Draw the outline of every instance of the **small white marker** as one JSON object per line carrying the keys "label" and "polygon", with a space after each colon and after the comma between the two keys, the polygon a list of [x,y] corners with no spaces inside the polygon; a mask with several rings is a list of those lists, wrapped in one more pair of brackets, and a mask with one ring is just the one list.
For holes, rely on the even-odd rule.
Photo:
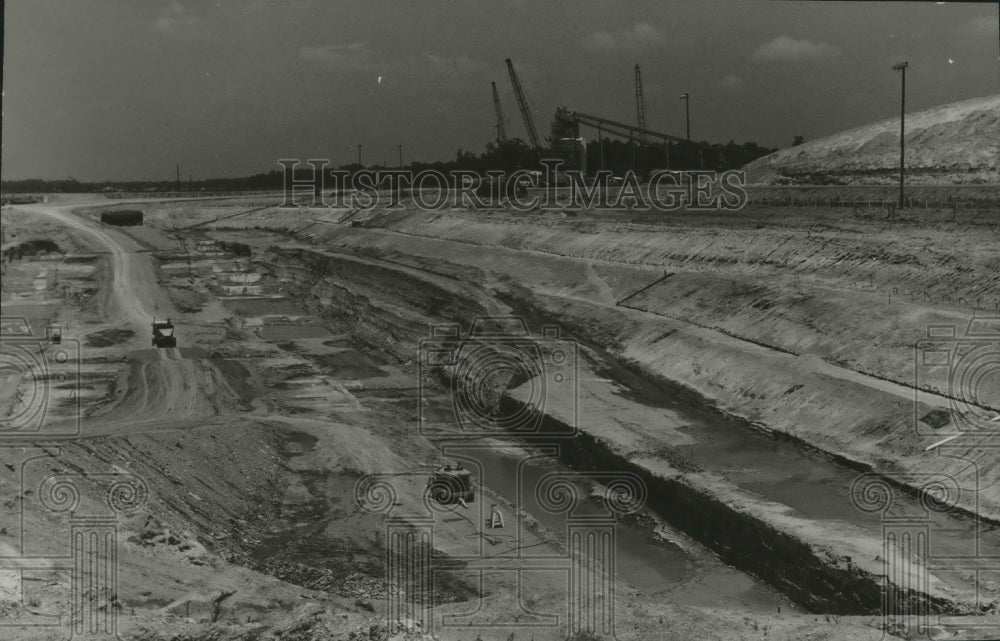
{"label": "small white marker", "polygon": [[926,447],[924,451],[929,451],[936,448],[961,436],[961,434],[956,434]]}

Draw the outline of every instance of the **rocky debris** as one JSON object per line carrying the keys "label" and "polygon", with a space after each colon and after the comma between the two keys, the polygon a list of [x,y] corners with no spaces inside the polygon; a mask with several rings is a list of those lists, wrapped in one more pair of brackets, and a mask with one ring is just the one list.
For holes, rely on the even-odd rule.
{"label": "rocky debris", "polygon": [[220,590],[208,595],[196,593],[189,594],[167,605],[161,610],[161,614],[170,614],[194,620],[199,623],[215,623],[221,619],[223,612],[223,604],[230,597],[236,594],[236,590]]}
{"label": "rocky debris", "polygon": [[87,337],[85,343],[86,347],[108,347],[126,343],[131,337],[135,336],[135,332],[129,329],[108,329],[91,333]]}
{"label": "rocky debris", "polygon": [[298,563],[272,560],[259,570],[285,581],[310,589],[347,597],[354,597],[358,600],[384,599],[386,592],[383,579],[373,573],[366,574],[346,567],[342,569],[321,568]]}
{"label": "rocky debris", "polygon": [[400,633],[391,637],[385,626],[354,614],[338,612],[333,608],[310,604],[298,607],[290,613],[265,622],[251,622],[238,624],[217,622],[209,626],[199,625],[190,619],[164,620],[157,625],[146,623],[128,636],[137,641],[386,641],[391,638],[413,640],[425,638],[419,635],[419,626],[411,622],[409,628],[399,627]]}
{"label": "rocky debris", "polygon": [[189,559],[193,564],[200,565],[205,564],[204,558],[208,553],[205,547],[201,545],[190,531],[176,532],[171,530],[154,517],[148,517],[139,534],[129,538],[128,541],[146,547],[166,546],[173,548]]}

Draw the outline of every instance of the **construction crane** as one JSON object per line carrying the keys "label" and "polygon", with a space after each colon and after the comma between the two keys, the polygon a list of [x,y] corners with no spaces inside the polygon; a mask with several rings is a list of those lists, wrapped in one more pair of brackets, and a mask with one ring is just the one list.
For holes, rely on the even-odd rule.
{"label": "construction crane", "polygon": [[505,61],[508,69],[511,81],[526,129],[530,140],[529,141],[534,149],[541,149],[541,144],[531,115],[528,106],[527,100],[520,82],[513,66],[511,59],[507,58]]}
{"label": "construction crane", "polygon": [[498,144],[501,143],[507,139],[505,125],[501,107],[501,103],[498,92],[497,87],[495,82],[491,82],[492,90],[492,94],[496,118],[497,140]]}
{"label": "construction crane", "polygon": [[[646,131],[646,122],[644,100],[641,76],[640,67],[637,63],[634,68],[635,74],[635,91],[636,101],[637,123],[638,129]],[[645,144],[645,135],[640,132],[639,140],[640,144]]]}

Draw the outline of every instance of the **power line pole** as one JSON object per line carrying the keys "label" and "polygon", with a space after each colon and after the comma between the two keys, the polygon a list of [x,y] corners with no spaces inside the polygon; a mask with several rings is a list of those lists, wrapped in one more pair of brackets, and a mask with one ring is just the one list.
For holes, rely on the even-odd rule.
{"label": "power line pole", "polygon": [[398,150],[398,154],[399,168],[403,168],[403,164],[402,147],[403,147],[400,143],[398,146],[397,144]]}
{"label": "power line pole", "polygon": [[357,145],[358,153],[358,165],[363,168],[362,157],[362,151],[363,147],[362,143]]}
{"label": "power line pole", "polygon": [[686,139],[689,143],[691,139],[690,128],[690,107],[689,105],[690,101],[690,97],[689,93],[685,93],[680,96],[681,99],[685,101],[686,119]]}
{"label": "power line pole", "polygon": [[604,140],[602,130],[602,125],[600,122],[598,125],[598,137],[600,145],[600,170],[604,171],[605,167],[604,146]]}
{"label": "power line pole", "polygon": [[[646,119],[642,81],[640,67],[637,63],[634,68],[635,78],[635,89],[636,101],[637,123],[639,129],[646,130]],[[645,138],[644,134],[640,134],[640,142],[645,143]]]}
{"label": "power line pole", "polygon": [[495,127],[497,131],[497,143],[499,145],[507,139],[506,131],[501,104],[497,88],[495,82],[491,82],[493,100],[495,113],[496,123]]}
{"label": "power line pole", "polygon": [[908,62],[904,61],[893,66],[892,69],[901,72],[901,115],[900,140],[899,207],[901,210],[904,206],[905,164],[905,111],[906,89],[906,70],[908,66]]}

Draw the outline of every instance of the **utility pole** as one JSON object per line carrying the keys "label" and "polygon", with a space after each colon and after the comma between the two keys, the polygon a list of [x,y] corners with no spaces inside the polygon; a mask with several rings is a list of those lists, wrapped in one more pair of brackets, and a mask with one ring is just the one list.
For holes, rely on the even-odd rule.
{"label": "utility pole", "polygon": [[362,167],[363,167],[362,158],[362,151],[363,147],[362,143],[357,145],[358,153],[358,165]]}
{"label": "utility pole", "polygon": [[681,99],[685,101],[686,119],[686,139],[689,143],[691,139],[690,130],[690,109],[689,105],[690,101],[689,99],[690,97],[689,93],[685,93],[680,96]]}
{"label": "utility pole", "polygon": [[899,209],[904,208],[905,160],[905,111],[906,89],[906,70],[908,66],[908,61],[903,61],[893,66],[892,69],[901,72],[901,111],[900,144],[899,202]]}
{"label": "utility pole", "polygon": [[491,82],[493,100],[495,113],[496,123],[495,127],[497,131],[497,142],[498,146],[507,139],[506,131],[501,104],[497,88],[495,82]]}
{"label": "utility pole", "polygon": [[600,170],[603,172],[605,168],[604,151],[604,140],[602,130],[602,125],[600,122],[598,125],[598,137],[600,145]]}
{"label": "utility pole", "polygon": [[402,169],[403,167],[402,145],[400,143],[398,146],[397,144],[398,150],[398,154],[399,168]]}
{"label": "utility pole", "polygon": [[[637,115],[637,125],[639,129],[646,130],[646,120],[643,89],[641,77],[640,67],[637,63],[634,68],[635,80],[636,109]],[[640,143],[645,143],[645,135],[640,133]]]}
{"label": "utility pole", "polygon": [[181,191],[181,184],[180,171],[179,164],[177,164],[176,167],[176,187],[177,191]]}

